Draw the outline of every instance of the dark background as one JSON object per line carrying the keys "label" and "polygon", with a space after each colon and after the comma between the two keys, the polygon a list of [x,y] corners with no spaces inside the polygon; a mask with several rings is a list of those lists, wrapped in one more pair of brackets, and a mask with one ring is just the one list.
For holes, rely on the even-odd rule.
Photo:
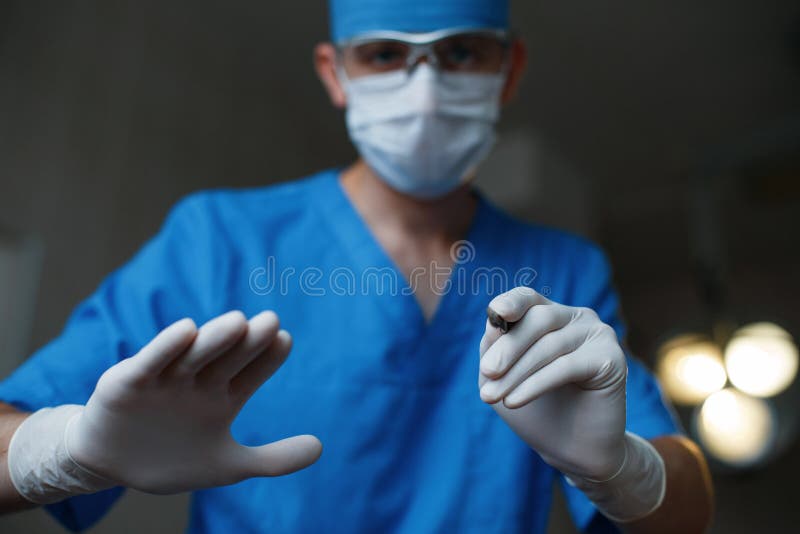
{"label": "dark background", "polygon": [[[735,322],[771,318],[800,338],[800,318],[797,312],[800,214],[800,4],[795,0],[709,0],[573,2],[515,1],[512,24],[529,46],[530,66],[518,98],[505,113],[498,150],[482,171],[480,183],[492,198],[527,219],[564,226],[599,241],[611,256],[630,331],[629,345],[644,360],[651,363],[658,343],[668,332],[708,326],[710,302],[698,288],[698,271],[723,273],[724,315]],[[45,253],[32,330],[25,354],[9,355],[19,360],[58,333],[71,309],[157,230],[168,208],[182,195],[203,187],[254,186],[293,179],[329,166],[345,164],[353,157],[340,112],[331,108],[311,69],[311,48],[328,34],[324,1],[286,2],[260,0],[210,1],[58,1],[4,0],[0,5],[0,229],[39,237]],[[800,452],[796,444],[768,467],[745,475],[717,475],[718,507],[714,533],[792,532]],[[186,497],[153,497],[131,493],[93,532],[176,532],[185,524]],[[59,532],[38,510],[0,520],[2,532]],[[553,518],[553,532],[571,532],[559,507]]]}

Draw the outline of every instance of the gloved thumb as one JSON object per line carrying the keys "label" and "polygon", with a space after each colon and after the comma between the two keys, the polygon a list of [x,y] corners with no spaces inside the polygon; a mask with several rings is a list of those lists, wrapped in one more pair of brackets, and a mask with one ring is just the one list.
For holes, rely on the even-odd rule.
{"label": "gloved thumb", "polygon": [[242,467],[246,478],[261,476],[279,476],[289,474],[305,468],[316,462],[322,452],[322,445],[319,439],[312,435],[298,435],[258,447],[242,447],[241,455]]}

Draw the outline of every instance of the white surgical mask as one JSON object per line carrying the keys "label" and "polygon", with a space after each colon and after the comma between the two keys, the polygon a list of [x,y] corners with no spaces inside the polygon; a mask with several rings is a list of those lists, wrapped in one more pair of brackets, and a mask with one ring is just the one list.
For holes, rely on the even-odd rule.
{"label": "white surgical mask", "polygon": [[465,181],[493,147],[495,138],[494,125],[499,117],[500,99],[506,74],[476,74],[439,72],[425,63],[420,63],[411,74],[401,70],[349,79],[340,71],[348,101],[347,124],[350,137],[369,166],[394,189],[419,198],[434,198],[452,191]]}

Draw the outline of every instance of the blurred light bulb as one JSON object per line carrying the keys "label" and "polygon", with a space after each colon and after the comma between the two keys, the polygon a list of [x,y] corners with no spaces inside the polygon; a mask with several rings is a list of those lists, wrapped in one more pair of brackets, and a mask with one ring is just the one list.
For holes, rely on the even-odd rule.
{"label": "blurred light bulb", "polygon": [[697,421],[697,429],[700,440],[708,451],[717,458],[730,464],[743,466],[755,463],[767,453],[773,438],[775,424],[772,411],[764,400],[748,396],[732,388],[727,388],[708,397],[700,409]]}
{"label": "blurred light bulb", "polygon": [[787,388],[794,380],[798,370],[798,350],[789,333],[773,323],[760,322],[744,326],[735,332],[725,351],[725,362],[731,381],[736,387],[749,394],[762,397],[774,396]]}
{"label": "blurred light bulb", "polygon": [[677,337],[665,344],[659,351],[657,374],[666,393],[674,402],[684,404],[695,404],[702,401],[711,394],[721,389],[725,385],[727,378],[723,363],[721,351],[718,346],[702,336],[688,334]]}

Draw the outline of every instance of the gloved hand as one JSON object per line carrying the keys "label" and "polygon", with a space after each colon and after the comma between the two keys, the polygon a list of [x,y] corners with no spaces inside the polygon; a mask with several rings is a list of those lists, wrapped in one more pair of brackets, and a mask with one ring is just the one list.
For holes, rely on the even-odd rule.
{"label": "gloved hand", "polygon": [[247,321],[240,312],[230,312],[211,321],[198,330],[190,319],[180,321],[165,329],[136,355],[106,370],[86,406],[68,405],[41,410],[27,418],[15,433],[9,448],[9,467],[15,487],[27,499],[41,504],[79,493],[86,493],[120,485],[152,493],[166,494],[234,483],[255,476],[275,476],[293,472],[314,463],[322,452],[319,440],[312,436],[297,436],[258,447],[245,447],[236,442],[229,433],[231,423],[250,396],[277,370],[289,353],[291,341],[287,332],[279,330],[277,315],[267,311]]}
{"label": "gloved hand", "polygon": [[627,362],[613,329],[601,321],[592,309],[565,306],[551,301],[529,288],[518,287],[493,299],[489,306],[507,321],[516,323],[511,331],[504,334],[487,321],[486,330],[480,345],[480,394],[521,438],[549,464],[566,475],[571,482],[579,487],[613,520],[628,521],[644,516],[656,508],[663,498],[665,480],[663,460],[649,443],[625,431]]}

